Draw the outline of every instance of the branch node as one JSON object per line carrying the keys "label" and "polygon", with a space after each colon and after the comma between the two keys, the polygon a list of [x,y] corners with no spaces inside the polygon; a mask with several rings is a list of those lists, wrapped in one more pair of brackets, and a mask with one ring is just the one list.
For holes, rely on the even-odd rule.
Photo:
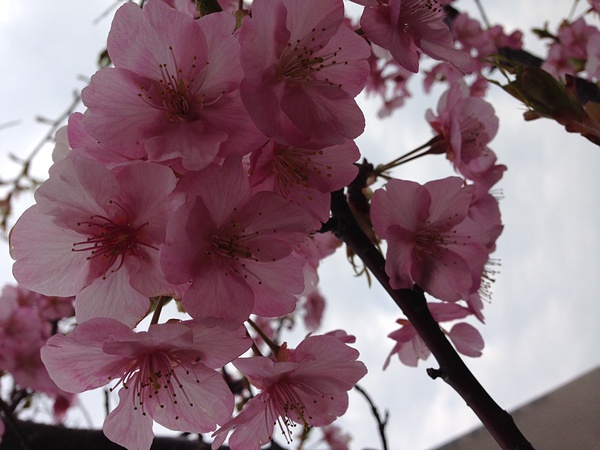
{"label": "branch node", "polygon": [[439,369],[429,368],[426,371],[429,376],[433,379],[441,378],[444,379],[447,377],[446,373],[443,369]]}

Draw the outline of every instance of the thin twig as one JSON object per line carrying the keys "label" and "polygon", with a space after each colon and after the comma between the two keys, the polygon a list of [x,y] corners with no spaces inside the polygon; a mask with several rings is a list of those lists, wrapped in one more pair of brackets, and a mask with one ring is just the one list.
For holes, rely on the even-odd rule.
{"label": "thin twig", "polygon": [[[59,118],[50,123],[50,129],[43,138],[34,148],[24,160],[13,155],[8,155],[14,160],[23,166],[15,178],[3,184],[10,186],[4,199],[0,199],[0,229],[6,232],[7,223],[7,219],[10,215],[12,211],[11,203],[16,196],[15,194],[28,189],[32,189],[36,183],[29,173],[32,161],[44,146],[47,143],[53,140],[56,132],[63,123],[75,110],[80,103],[81,97],[79,93],[75,92],[73,100],[66,110]],[[21,181],[28,178],[32,183],[32,186],[28,187],[21,186]]]}
{"label": "thin twig", "polygon": [[384,450],[388,450],[388,446],[387,441],[385,434],[385,428],[387,424],[389,416],[389,412],[386,410],[384,419],[382,420],[378,410],[376,406],[368,394],[359,385],[355,385],[354,388],[365,397],[371,408],[372,413],[378,425],[378,429],[383,448]]}
{"label": "thin twig", "polygon": [[474,0],[479,11],[481,15],[483,21],[487,29],[489,29],[491,26],[484,9],[480,1],[481,0]]}

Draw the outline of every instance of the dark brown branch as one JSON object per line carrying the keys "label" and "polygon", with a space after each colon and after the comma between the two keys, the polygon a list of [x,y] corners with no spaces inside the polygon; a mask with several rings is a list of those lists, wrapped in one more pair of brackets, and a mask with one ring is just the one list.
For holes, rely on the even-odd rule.
{"label": "dark brown branch", "polygon": [[532,449],[531,445],[516,426],[511,416],[493,400],[469,370],[448,340],[429,311],[424,294],[418,288],[395,290],[390,286],[389,279],[385,271],[385,259],[361,229],[354,217],[350,209],[343,191],[338,191],[332,194],[332,220],[326,225],[356,253],[397,304],[436,358],[440,368],[427,371],[432,378],[441,378],[459,394],[471,408],[501,447],[505,449]]}
{"label": "dark brown branch", "polygon": [[[0,446],[0,450],[53,450],[60,449],[67,450],[74,449],[97,450],[120,450],[124,448],[108,440],[101,430],[95,430],[75,429],[26,421],[16,420],[15,424],[27,441],[24,446],[22,442],[15,433],[13,428],[7,424],[6,431]],[[197,440],[193,440],[182,437],[155,437],[151,450],[210,450],[212,444]],[[272,441],[269,450],[284,450],[284,448]],[[230,449],[226,446],[221,446],[222,450]]]}

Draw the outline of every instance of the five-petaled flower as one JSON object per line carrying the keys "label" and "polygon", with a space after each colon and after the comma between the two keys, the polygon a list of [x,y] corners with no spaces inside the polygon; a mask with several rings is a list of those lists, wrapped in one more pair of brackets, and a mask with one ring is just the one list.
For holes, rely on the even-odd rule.
{"label": "five-petaled flower", "polygon": [[81,322],[94,317],[112,317],[132,326],[144,317],[150,305],[147,297],[179,294],[180,289],[165,280],[159,265],[159,247],[164,241],[168,217],[180,203],[181,195],[173,194],[177,179],[170,168],[152,163],[136,162],[111,171],[98,162],[74,154],[53,165],[50,171],[50,177],[35,193],[37,203],[26,211],[17,222],[10,235],[11,256],[16,260],[12,272],[20,284],[41,294],[66,297],[76,295],[75,307],[77,320]]}
{"label": "five-petaled flower", "polygon": [[191,321],[151,325],[147,332],[135,332],[121,322],[107,318],[95,318],[80,324],[69,335],[54,335],[41,350],[42,359],[52,379],[67,392],[81,392],[116,382],[110,390],[119,389],[120,404],[106,417],[103,429],[109,439],[130,449],[149,450],[153,437],[152,426],[153,420],[170,429],[199,433],[212,431],[230,417],[234,402],[233,395],[220,374],[215,371],[247,350],[250,345],[243,327],[220,328],[208,322]]}
{"label": "five-petaled flower", "polygon": [[482,273],[490,251],[490,235],[484,227],[469,216],[469,210],[472,203],[474,192],[473,186],[464,186],[464,181],[456,176],[429,182],[424,185],[404,180],[392,180],[372,195],[371,216],[374,229],[379,236],[387,240],[386,271],[393,289],[412,288],[415,283],[432,295],[444,301],[455,301],[468,298],[470,294],[478,289]]}
{"label": "five-petaled flower", "polygon": [[289,442],[292,438],[292,428],[297,424],[308,426],[323,426],[328,425],[345,412],[348,406],[348,392],[368,371],[362,362],[356,361],[359,353],[332,335],[308,336],[295,350],[287,349],[285,344],[279,349],[276,361],[266,357],[240,358],[233,363],[250,381],[253,385],[261,389],[261,393],[251,400],[240,414],[224,425],[214,433],[216,437],[212,445],[213,450],[220,447],[231,429],[235,429],[228,442],[232,449],[257,449],[270,441],[276,425]]}

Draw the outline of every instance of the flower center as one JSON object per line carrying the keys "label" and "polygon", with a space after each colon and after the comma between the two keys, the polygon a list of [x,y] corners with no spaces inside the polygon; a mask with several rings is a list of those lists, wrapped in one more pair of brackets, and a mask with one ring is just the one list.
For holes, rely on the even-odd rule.
{"label": "flower center", "polygon": [[[205,105],[205,95],[197,92],[198,84],[191,74],[186,77],[183,71],[179,66],[174,54],[173,47],[169,45],[169,50],[171,54],[171,62],[158,63],[160,77],[158,80],[158,99],[153,93],[157,93],[153,86],[148,91],[144,86],[140,86],[140,91],[137,95],[149,105],[164,112],[166,120],[171,123],[193,121],[198,119],[197,111]],[[193,56],[192,60],[188,67],[193,71],[196,69],[197,57]],[[211,100],[208,104],[214,103],[221,96],[219,95],[216,100]]]}
{"label": "flower center", "polygon": [[249,233],[233,218],[229,223],[224,226],[213,235],[211,239],[213,250],[206,251],[206,256],[210,257],[216,254],[225,258],[229,270],[247,280],[250,278],[255,280],[259,285],[262,284],[260,277],[251,270],[252,264],[260,261],[256,254],[261,249],[255,246],[251,247],[252,240],[261,232],[257,231]]}
{"label": "flower center", "polygon": [[412,29],[416,26],[421,27],[428,23],[442,21],[445,16],[443,9],[438,0],[427,0],[423,2],[422,0],[411,0],[402,2],[399,20],[399,24],[402,24],[403,29]]}
{"label": "flower center", "polygon": [[[314,173],[317,177],[323,175],[321,173],[330,171],[333,167],[320,165],[315,162],[313,157],[324,154],[322,150],[310,150],[291,148],[280,148],[276,152],[272,165],[273,172],[278,179],[282,194],[286,197],[289,197],[291,189],[308,189],[312,187],[317,188],[309,184],[310,174]],[[326,176],[331,177],[329,173]]]}
{"label": "flower center", "polygon": [[[166,401],[176,405],[185,400],[190,407],[194,406],[185,391],[184,384],[177,374],[178,369],[180,375],[193,373],[192,367],[183,363],[172,355],[164,351],[155,351],[144,354],[133,360],[130,366],[119,380],[116,385],[110,388],[111,393],[121,385],[123,389],[134,389],[133,409],[141,412],[144,416],[153,409],[154,405],[147,405],[148,402],[154,402],[161,408],[165,407]],[[176,421],[180,416],[175,416]],[[180,391],[179,397],[176,391]]]}
{"label": "flower center", "polygon": [[[104,280],[109,270],[112,274],[121,268],[127,256],[135,256],[139,258],[145,258],[140,251],[140,245],[158,250],[156,247],[142,241],[142,230],[150,223],[146,222],[136,227],[132,226],[127,217],[115,221],[102,215],[92,215],[88,221],[77,222],[77,227],[84,227],[80,234],[88,234],[87,238],[83,241],[73,243],[71,251],[78,252],[89,252],[88,261],[100,258],[104,260]],[[112,200],[108,202],[123,208]]]}
{"label": "flower center", "polygon": [[[318,31],[314,27],[311,32],[301,40],[297,40],[293,43],[289,42],[286,46],[281,55],[277,74],[279,78],[289,82],[304,83],[317,81],[315,77],[317,73],[326,68],[340,64],[348,65],[348,61],[340,61],[336,58],[343,47],[339,47],[334,51],[327,53],[322,52],[324,46],[320,44],[315,46],[314,41]],[[340,87],[343,85],[332,82],[328,77],[318,81],[334,86]]]}

